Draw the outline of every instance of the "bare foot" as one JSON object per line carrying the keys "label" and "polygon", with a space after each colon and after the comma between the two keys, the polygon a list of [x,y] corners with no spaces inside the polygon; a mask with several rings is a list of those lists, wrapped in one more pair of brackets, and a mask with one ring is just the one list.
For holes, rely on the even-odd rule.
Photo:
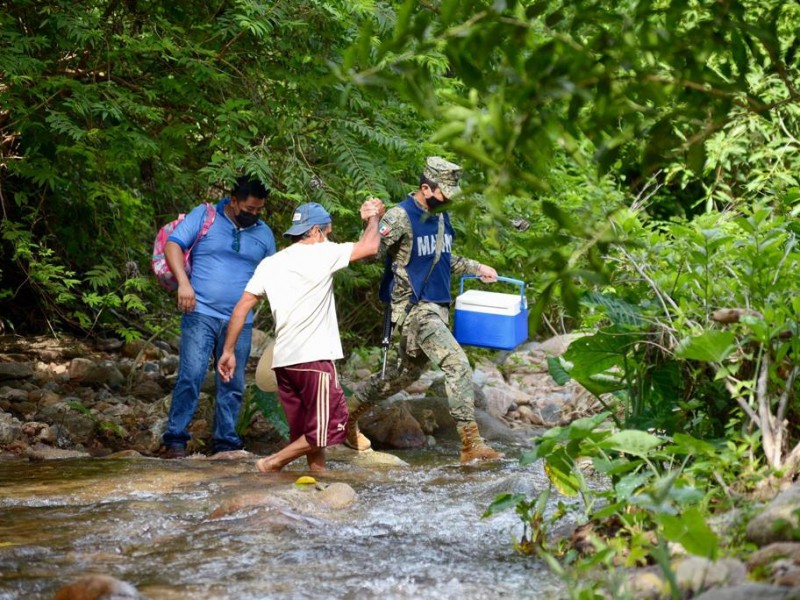
{"label": "bare foot", "polygon": [[265,457],[256,461],[256,467],[258,471],[262,473],[277,472],[281,471],[282,467],[281,465],[271,461],[269,457]]}

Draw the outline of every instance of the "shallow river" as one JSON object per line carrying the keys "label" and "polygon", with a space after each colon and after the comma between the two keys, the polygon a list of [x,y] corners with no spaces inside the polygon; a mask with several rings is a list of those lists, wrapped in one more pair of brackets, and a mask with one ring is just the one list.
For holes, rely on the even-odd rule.
{"label": "shallow river", "polygon": [[266,491],[278,493],[291,489],[298,476],[305,474],[304,463],[295,462],[286,473],[264,476],[254,472],[255,458],[227,461],[146,459],[78,459],[38,462],[0,462],[0,600],[52,598],[59,587],[89,573],[107,574],[131,583],[149,600],[202,599],[340,598],[345,599],[425,599],[561,598],[564,591],[540,560],[515,555],[511,544],[522,528],[512,511],[483,521],[480,515],[499,492],[510,491],[534,494],[547,483],[539,467],[521,467],[513,457],[499,465],[460,467],[455,446],[432,450],[397,453],[410,467],[359,467],[344,461],[329,461],[330,472],[317,478],[320,482],[346,482],[357,492],[357,502],[344,509],[267,519],[264,509],[243,510],[218,520],[208,516],[228,498]]}

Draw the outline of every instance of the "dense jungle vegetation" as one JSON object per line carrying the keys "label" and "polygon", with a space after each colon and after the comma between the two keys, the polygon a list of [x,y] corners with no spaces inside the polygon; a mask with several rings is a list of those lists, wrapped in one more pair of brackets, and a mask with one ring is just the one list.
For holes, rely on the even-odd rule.
{"label": "dense jungle vegetation", "polygon": [[[145,336],[176,322],[172,299],[157,287],[147,268],[154,234],[160,225],[206,198],[221,196],[241,171],[258,176],[272,188],[266,219],[276,231],[284,230],[295,203],[318,200],[334,214],[337,240],[353,239],[360,229],[356,208],[370,194],[396,203],[413,185],[426,155],[442,154],[465,166],[467,197],[452,207],[460,251],[528,283],[532,332],[588,331],[550,366],[556,380],[576,379],[602,400],[608,411],[547,433],[522,460],[545,460],[556,490],[583,498],[589,520],[615,519],[632,563],[665,562],[666,541],[679,541],[692,553],[714,556],[722,543],[706,528],[705,515],[732,507],[765,477],[792,478],[800,465],[798,386],[800,370],[800,225],[800,35],[800,3],[781,0],[444,0],[431,2],[195,0],[10,0],[0,14],[0,249],[0,329],[10,333],[69,331],[91,336]],[[348,346],[378,341],[380,307],[376,297],[378,266],[357,267],[337,281],[340,319]],[[514,507],[529,527],[519,550],[558,553],[547,541],[543,499],[508,494],[488,512]],[[574,463],[587,457],[616,484],[597,501]],[[611,564],[610,545],[591,560]]]}

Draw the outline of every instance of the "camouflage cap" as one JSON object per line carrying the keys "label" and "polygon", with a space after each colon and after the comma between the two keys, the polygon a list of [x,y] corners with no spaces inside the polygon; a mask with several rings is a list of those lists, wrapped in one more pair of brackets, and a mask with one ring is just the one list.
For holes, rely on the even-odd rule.
{"label": "camouflage cap", "polygon": [[423,171],[423,176],[432,182],[435,182],[441,190],[446,199],[451,199],[462,192],[459,183],[461,172],[461,167],[440,157],[435,156],[427,159],[425,167]]}

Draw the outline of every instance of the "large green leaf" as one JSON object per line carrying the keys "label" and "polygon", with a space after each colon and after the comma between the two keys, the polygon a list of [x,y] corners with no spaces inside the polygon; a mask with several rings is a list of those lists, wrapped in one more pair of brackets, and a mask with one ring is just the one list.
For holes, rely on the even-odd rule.
{"label": "large green leaf", "polygon": [[680,358],[695,360],[706,362],[721,362],[727,358],[735,349],[735,334],[730,331],[707,331],[699,335],[683,339],[676,350],[675,355]]}
{"label": "large green leaf", "polygon": [[626,384],[623,378],[625,365],[625,358],[635,342],[639,340],[639,336],[629,333],[623,333],[611,330],[601,330],[594,335],[582,337],[573,341],[562,357],[572,365],[568,370],[569,375],[596,396],[625,388]]}
{"label": "large green leaf", "polygon": [[548,456],[545,460],[545,472],[552,483],[560,493],[566,496],[575,496],[582,489],[583,479],[579,470],[575,468],[574,462],[568,456],[564,451],[556,451]]}
{"label": "large green leaf", "polygon": [[289,427],[284,410],[275,392],[265,392],[261,390],[256,386],[251,386],[253,397],[253,401],[264,416],[275,428],[278,433],[285,439],[289,439]]}
{"label": "large green leaf", "polygon": [[608,450],[614,450],[635,456],[646,457],[656,448],[666,442],[664,440],[646,432],[635,430],[625,430],[613,434],[604,440],[600,441],[597,445],[601,448]]}
{"label": "large green leaf", "polygon": [[610,294],[605,294],[597,292],[588,292],[582,299],[583,303],[593,306],[600,307],[604,310],[613,325],[622,327],[641,328],[645,323],[642,313],[641,308]]}
{"label": "large green leaf", "polygon": [[664,450],[678,454],[702,455],[711,456],[716,455],[716,450],[713,444],[696,438],[684,433],[675,433],[673,437],[674,444]]}
{"label": "large green leaf", "polygon": [[718,550],[719,541],[717,536],[707,524],[701,511],[697,508],[691,508],[678,515],[658,514],[655,519],[662,527],[665,537],[670,541],[681,544],[686,550],[692,554],[712,559],[716,558]]}
{"label": "large green leaf", "polygon": [[519,493],[502,493],[495,498],[483,514],[481,518],[487,518],[515,507],[521,502],[526,500],[526,495]]}
{"label": "large green leaf", "polygon": [[550,375],[556,383],[563,386],[570,381],[571,377],[568,371],[564,367],[563,363],[559,357],[547,357],[548,370]]}

